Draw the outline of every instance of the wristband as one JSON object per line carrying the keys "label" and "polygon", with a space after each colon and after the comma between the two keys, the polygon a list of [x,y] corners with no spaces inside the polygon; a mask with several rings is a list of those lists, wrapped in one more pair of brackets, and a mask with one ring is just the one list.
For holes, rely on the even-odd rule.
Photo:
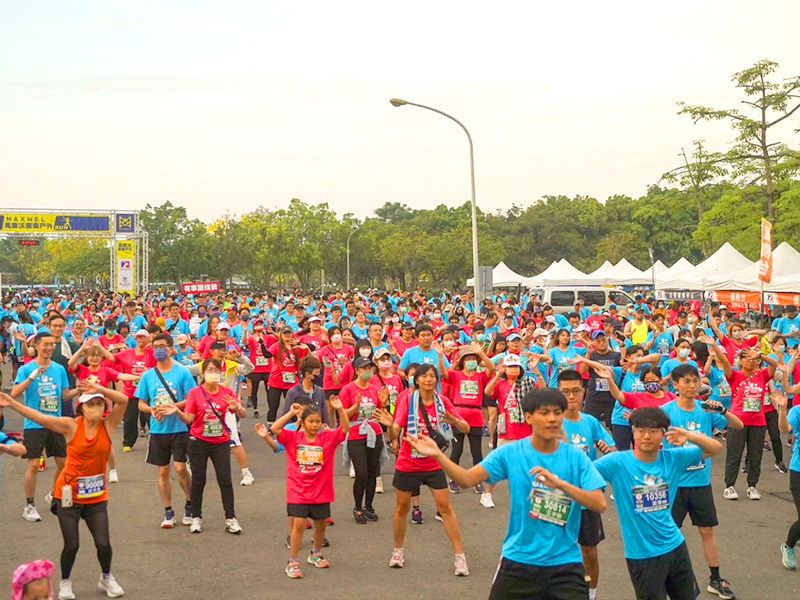
{"label": "wristband", "polygon": [[722,416],[724,416],[729,412],[728,409],[723,406],[723,409]]}
{"label": "wristband", "polygon": [[28,380],[33,381],[38,377],[38,369],[36,369],[28,376]]}

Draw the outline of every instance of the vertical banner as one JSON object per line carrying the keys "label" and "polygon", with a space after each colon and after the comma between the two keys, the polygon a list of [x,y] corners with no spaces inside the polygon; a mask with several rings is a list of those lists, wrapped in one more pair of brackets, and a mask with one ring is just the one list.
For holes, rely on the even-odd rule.
{"label": "vertical banner", "polygon": [[762,217],[761,226],[761,249],[759,265],[759,279],[765,283],[770,283],[773,266],[772,251],[772,240],[771,238],[772,224]]}
{"label": "vertical banner", "polygon": [[116,291],[119,293],[128,293],[133,297],[135,294],[135,241],[116,241],[116,248],[117,259],[116,272]]}

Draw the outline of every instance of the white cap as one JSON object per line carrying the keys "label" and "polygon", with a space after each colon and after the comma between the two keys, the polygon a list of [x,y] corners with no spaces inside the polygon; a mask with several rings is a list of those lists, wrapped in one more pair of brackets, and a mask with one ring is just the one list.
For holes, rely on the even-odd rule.
{"label": "white cap", "polygon": [[187,343],[189,338],[186,334],[179,334],[176,338],[176,342],[179,344],[183,344]]}
{"label": "white cap", "polygon": [[522,365],[520,357],[514,354],[507,354],[503,359],[503,365],[507,367],[512,366],[516,366],[521,367]]}
{"label": "white cap", "polygon": [[227,322],[221,321],[216,327],[216,331],[225,330],[230,330],[230,326]]}
{"label": "white cap", "polygon": [[548,330],[541,328],[536,328],[533,334],[534,338],[538,337],[545,336],[545,337],[550,335],[550,333]]}
{"label": "white cap", "polygon": [[107,405],[108,402],[103,394],[99,393],[85,393],[78,397],[77,405],[79,406],[92,400],[96,398],[101,398]]}
{"label": "white cap", "polygon": [[150,333],[148,331],[144,329],[140,329],[134,334],[134,338],[143,336],[148,338],[150,337]]}

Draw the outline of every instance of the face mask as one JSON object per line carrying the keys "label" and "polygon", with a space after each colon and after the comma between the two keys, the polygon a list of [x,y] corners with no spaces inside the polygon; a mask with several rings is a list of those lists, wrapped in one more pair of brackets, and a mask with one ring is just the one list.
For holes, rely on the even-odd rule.
{"label": "face mask", "polygon": [[477,333],[475,336],[476,341],[481,342],[481,343],[485,341],[486,337],[484,333]]}
{"label": "face mask", "polygon": [[449,340],[443,342],[443,346],[446,348],[451,348],[454,346],[454,342]]}
{"label": "face mask", "polygon": [[363,347],[359,349],[359,355],[362,357],[367,358],[369,357],[371,353],[371,349],[367,347]]}
{"label": "face mask", "polygon": [[471,360],[469,361],[465,361],[464,366],[465,364],[465,368],[469,371],[476,371],[478,365],[477,361]]}
{"label": "face mask", "polygon": [[405,307],[400,307],[399,311],[402,313],[405,313],[407,310],[407,308]]}
{"label": "face mask", "polygon": [[207,373],[204,375],[204,379],[206,383],[217,384],[220,382],[221,374],[219,373]]}
{"label": "face mask", "polygon": [[440,320],[442,316],[442,314],[440,313],[434,313],[433,317],[434,317],[435,320]]}
{"label": "face mask", "polygon": [[738,331],[733,332],[732,335],[733,338],[738,340],[743,338],[743,333],[744,332],[736,330]]}
{"label": "face mask", "polygon": [[331,336],[331,342],[335,344],[338,344],[342,342],[342,338],[341,334],[335,334]]}
{"label": "face mask", "polygon": [[364,370],[359,372],[359,376],[360,380],[365,382],[369,381],[372,378],[373,374],[371,371],[369,371]]}
{"label": "face mask", "polygon": [[160,362],[165,360],[169,357],[169,352],[167,348],[159,347],[153,349],[153,355],[156,360]]}
{"label": "face mask", "polygon": [[602,314],[601,312],[598,311],[590,313],[594,316],[598,316]]}
{"label": "face mask", "polygon": [[414,387],[414,376],[412,375],[410,376],[408,376],[408,383],[409,387]]}
{"label": "face mask", "polygon": [[656,393],[660,390],[660,386],[659,382],[646,382],[645,384],[644,382],[644,387],[645,391],[652,394]]}
{"label": "face mask", "polygon": [[390,369],[392,365],[392,361],[390,360],[381,360],[378,364],[380,369],[383,370],[388,370]]}
{"label": "face mask", "polygon": [[690,356],[691,350],[688,348],[682,348],[678,350],[678,355],[682,358],[687,358]]}
{"label": "face mask", "polygon": [[264,329],[264,327],[262,326],[256,326],[255,328],[254,326],[254,331],[259,333],[263,331]]}

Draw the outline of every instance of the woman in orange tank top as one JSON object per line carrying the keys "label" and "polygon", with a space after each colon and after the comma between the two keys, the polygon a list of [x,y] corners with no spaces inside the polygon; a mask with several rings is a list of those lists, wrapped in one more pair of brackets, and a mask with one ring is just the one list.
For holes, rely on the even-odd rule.
{"label": "woman in orange tank top", "polygon": [[[112,549],[110,543],[107,505],[106,470],[115,430],[123,418],[128,400],[126,394],[84,381],[78,381],[79,396],[76,419],[65,417],[53,417],[27,407],[5,394],[0,393],[0,407],[10,407],[23,416],[54,432],[64,435],[67,442],[67,456],[65,465],[55,484],[53,505],[51,509],[58,517],[64,541],[60,562],[62,574],[58,598],[63,599],[74,599],[70,577],[79,546],[79,526],[81,518],[86,521],[94,540],[102,570],[99,586],[111,598],[122,596],[124,592],[111,574]],[[114,406],[104,419],[109,402]]]}

